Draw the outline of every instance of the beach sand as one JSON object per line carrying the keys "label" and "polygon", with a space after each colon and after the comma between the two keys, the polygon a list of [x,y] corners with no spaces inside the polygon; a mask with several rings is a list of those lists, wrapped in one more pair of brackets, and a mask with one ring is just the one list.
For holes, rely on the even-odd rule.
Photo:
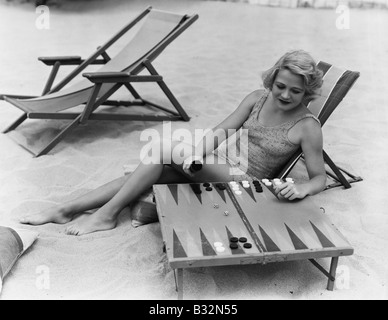
{"label": "beach sand", "polygon": [[[38,30],[35,24],[38,15],[31,3],[0,2],[0,93],[40,94],[50,70],[36,59],[40,56],[61,55],[78,55],[86,57],[147,6],[189,14],[199,13],[200,19],[169,47],[154,63],[191,118],[190,122],[173,122],[173,128],[212,128],[235,108],[246,95],[261,86],[260,72],[272,65],[286,51],[298,48],[306,49],[317,59],[327,61],[341,67],[361,71],[361,76],[351,91],[323,128],[325,149],[336,163],[362,177],[364,181],[353,184],[351,189],[336,188],[314,196],[314,202],[324,207],[327,215],[355,248],[354,256],[339,258],[339,279],[333,292],[326,290],[326,278],[309,261],[302,261],[255,265],[189,269],[184,272],[184,294],[186,299],[316,299],[323,300],[346,299],[387,299],[388,231],[387,162],[388,110],[387,61],[388,49],[388,11],[351,9],[350,14],[350,29],[336,29],[337,13],[333,10],[293,9],[255,6],[246,4],[202,1],[131,1],[118,0],[65,2],[50,9],[50,29]],[[124,209],[116,229],[77,237],[64,234],[65,225],[23,226],[40,233],[38,240],[20,259],[5,280],[1,299],[176,299],[174,275],[163,252],[163,243],[159,222],[133,229],[128,211]],[[160,129],[161,124],[152,122],[123,122],[111,123],[100,121],[79,127],[47,155],[35,159],[6,135],[0,135],[0,225],[12,224],[19,215],[36,212],[84,193],[124,174],[123,165],[135,168],[144,142],[139,141],[141,132],[148,128]],[[29,144],[34,145],[57,129],[58,124],[51,121],[31,121],[19,128]],[[0,100],[0,129],[4,129],[22,113],[16,108]],[[49,271],[48,287],[38,286],[41,267]],[[156,88],[150,88],[143,94],[164,101]],[[328,270],[330,259],[320,259],[320,263]]]}

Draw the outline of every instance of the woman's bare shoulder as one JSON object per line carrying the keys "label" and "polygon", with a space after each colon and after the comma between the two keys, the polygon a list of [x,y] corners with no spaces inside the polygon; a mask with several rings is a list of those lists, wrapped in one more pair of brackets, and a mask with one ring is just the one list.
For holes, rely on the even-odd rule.
{"label": "woman's bare shoulder", "polygon": [[250,107],[253,107],[259,100],[263,95],[265,93],[265,89],[260,89],[256,90],[247,95],[245,99],[244,100],[244,104]]}
{"label": "woman's bare shoulder", "polygon": [[256,100],[260,98],[265,94],[266,90],[264,89],[258,89],[254,91],[249,94],[248,97],[256,98]]}

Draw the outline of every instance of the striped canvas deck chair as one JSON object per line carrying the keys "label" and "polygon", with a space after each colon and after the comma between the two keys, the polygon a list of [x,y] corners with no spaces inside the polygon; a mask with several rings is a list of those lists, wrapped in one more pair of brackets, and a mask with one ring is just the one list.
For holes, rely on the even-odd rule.
{"label": "striped canvas deck chair", "polygon": [[[324,81],[321,92],[318,98],[309,102],[305,102],[309,109],[309,110],[320,120],[322,127],[335,109],[341,102],[360,75],[360,73],[348,70],[343,70],[325,62],[320,61],[317,66],[324,72]],[[343,185],[346,189],[351,187],[350,183],[361,181],[361,177],[355,175],[336,165],[326,152],[323,149],[323,155],[325,162],[328,167],[326,171],[328,175],[334,180],[334,183],[329,184],[326,188],[327,189]],[[277,176],[283,180],[290,172],[298,161],[299,159],[303,159],[303,154],[300,148],[291,158],[287,164]]]}
{"label": "striped canvas deck chair", "polygon": [[[160,121],[174,121],[178,120],[189,121],[189,117],[167,86],[162,76],[158,74],[152,63],[162,52],[165,48],[198,19],[198,15],[182,15],[158,10],[148,7],[108,41],[100,47],[88,58],[84,60],[77,56],[53,57],[42,57],[38,59],[52,68],[51,72],[41,96],[0,95],[0,99],[5,100],[23,111],[23,115],[2,132],[7,133],[16,128],[27,119],[45,119],[70,120],[69,124],[53,139],[37,152],[30,150],[36,157],[47,153],[74,128],[91,120],[106,120],[119,121],[123,120]],[[167,108],[142,98],[132,85],[132,83],[149,82],[156,83],[168,98],[172,105]],[[116,106],[124,106],[139,105],[161,110],[163,114],[137,115],[121,113],[95,112],[101,105]],[[112,59],[106,51],[132,29],[134,35]],[[108,100],[121,87],[126,88],[133,97],[132,101],[126,101]],[[75,69],[66,77],[53,86],[58,69],[62,66],[76,65]],[[88,66],[98,64],[104,65],[95,72],[82,73]],[[69,112],[71,108],[82,105],[82,112]],[[79,80],[74,78],[81,74],[86,78]],[[145,69],[146,73],[139,74]]]}

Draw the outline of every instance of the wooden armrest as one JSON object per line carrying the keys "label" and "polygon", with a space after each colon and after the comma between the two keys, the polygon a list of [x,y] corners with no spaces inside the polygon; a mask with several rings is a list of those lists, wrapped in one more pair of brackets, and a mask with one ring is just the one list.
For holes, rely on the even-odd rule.
{"label": "wooden armrest", "polygon": [[139,75],[132,75],[127,72],[95,72],[93,73],[84,73],[83,76],[87,78],[94,83],[114,83],[137,82],[158,82],[163,80],[162,76],[147,75],[143,76]]}
{"label": "wooden armrest", "polygon": [[[51,57],[39,57],[38,59],[47,65],[52,66],[57,62],[58,62],[62,65],[79,65],[85,61],[79,56],[53,56]],[[97,59],[90,63],[91,64],[105,64],[106,60],[101,59]]]}
{"label": "wooden armrest", "polygon": [[57,62],[59,62],[63,65],[77,65],[83,62],[80,56],[53,56],[51,57],[40,57],[37,59],[48,65],[53,65]]}

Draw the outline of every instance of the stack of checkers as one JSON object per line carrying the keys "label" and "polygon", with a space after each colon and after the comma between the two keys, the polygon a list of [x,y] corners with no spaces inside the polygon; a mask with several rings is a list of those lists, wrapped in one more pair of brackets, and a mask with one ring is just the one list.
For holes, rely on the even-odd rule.
{"label": "stack of checkers", "polygon": [[[197,183],[192,183],[190,185],[192,189],[195,194],[200,194],[202,193],[201,189],[201,185]],[[213,189],[213,188],[210,183],[206,182],[202,184],[206,191],[212,191]],[[225,183],[216,183],[215,186],[217,188],[220,190],[225,190],[226,188]]]}
{"label": "stack of checkers", "polygon": [[252,244],[247,242],[247,238],[243,237],[237,238],[239,237],[232,237],[228,240],[230,240],[230,248],[233,249],[238,249],[239,246],[238,243],[243,243],[243,247],[248,249],[251,248],[252,248]]}
{"label": "stack of checkers", "polygon": [[[275,188],[280,185],[284,183],[282,182],[285,182],[278,178],[276,178],[271,181],[268,179],[262,179],[262,183],[263,183],[268,187],[273,186]],[[286,178],[285,181],[286,182],[294,183],[294,182],[293,178]]]}
{"label": "stack of checkers", "polygon": [[253,183],[255,187],[256,192],[260,193],[263,192],[263,189],[259,181],[255,180],[254,179]]}
{"label": "stack of checkers", "polygon": [[213,189],[210,184],[211,183],[205,182],[207,183],[203,183],[204,188],[205,186],[206,191],[212,191]]}
{"label": "stack of checkers", "polygon": [[[233,192],[237,195],[241,195],[242,193],[242,191],[240,189],[240,184],[234,181],[229,182],[229,183]],[[259,181],[255,180],[252,182],[255,187],[256,192],[263,192],[262,186],[261,185]],[[241,181],[241,185],[246,189],[249,189],[251,186],[249,181],[243,180],[245,181]]]}
{"label": "stack of checkers", "polygon": [[235,181],[230,181],[229,183],[232,190],[236,195],[240,195],[242,194],[242,190],[241,192],[239,184]]}

